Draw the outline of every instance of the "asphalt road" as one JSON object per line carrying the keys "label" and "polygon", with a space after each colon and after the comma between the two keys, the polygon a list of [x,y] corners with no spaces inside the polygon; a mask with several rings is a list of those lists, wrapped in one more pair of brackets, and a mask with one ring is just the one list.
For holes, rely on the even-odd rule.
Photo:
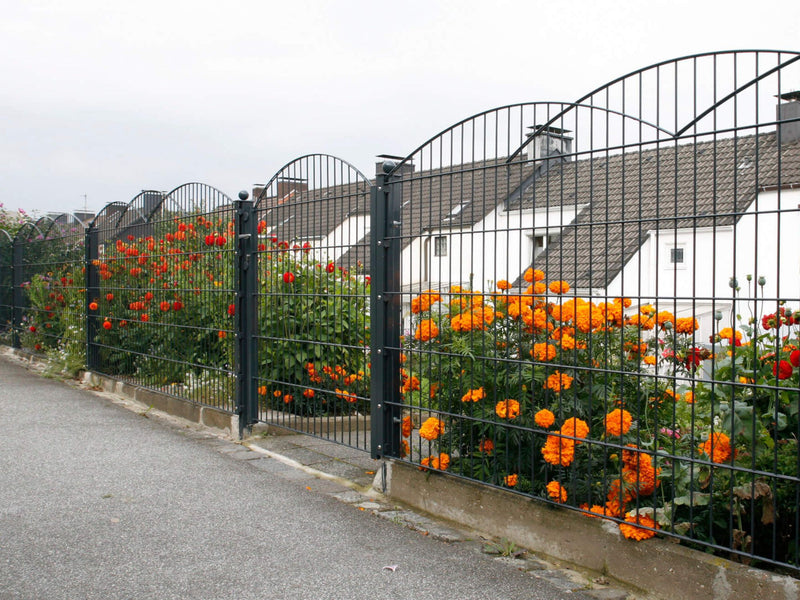
{"label": "asphalt road", "polygon": [[580,599],[582,594],[565,591],[481,554],[468,544],[448,544],[358,510],[324,493],[275,459],[248,460],[241,446],[144,417],[95,394],[38,376],[0,357],[0,598],[5,599],[330,599]]}

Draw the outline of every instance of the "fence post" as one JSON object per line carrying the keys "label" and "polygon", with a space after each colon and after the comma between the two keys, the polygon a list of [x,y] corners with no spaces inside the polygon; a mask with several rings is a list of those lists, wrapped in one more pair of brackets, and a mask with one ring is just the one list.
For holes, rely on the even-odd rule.
{"label": "fence post", "polygon": [[22,287],[24,273],[23,268],[23,253],[22,246],[18,238],[19,237],[15,237],[12,248],[12,281],[13,285],[12,298],[12,346],[19,349],[21,346],[20,331],[22,319],[22,312],[24,297]]}
{"label": "fence post", "polygon": [[398,234],[400,223],[401,182],[391,182],[388,174],[395,164],[388,161],[381,165],[383,172],[376,173],[376,182],[371,191],[371,330],[371,456],[376,459],[399,456],[402,409],[400,402],[400,290],[400,265],[401,249]]}
{"label": "fence post", "polygon": [[85,232],[85,285],[86,291],[84,308],[85,312],[86,340],[86,366],[89,371],[96,371],[98,363],[97,350],[94,344],[97,331],[97,316],[89,308],[89,304],[99,297],[99,274],[95,261],[99,259],[99,233],[93,222]]}
{"label": "fence post", "polygon": [[255,252],[257,245],[257,226],[254,205],[247,191],[241,191],[236,206],[236,240],[235,267],[236,311],[236,410],[239,420],[239,437],[243,439],[245,430],[257,422],[257,398],[255,386],[255,379],[257,368],[257,347],[255,341],[257,310],[256,312],[257,292],[257,258]]}

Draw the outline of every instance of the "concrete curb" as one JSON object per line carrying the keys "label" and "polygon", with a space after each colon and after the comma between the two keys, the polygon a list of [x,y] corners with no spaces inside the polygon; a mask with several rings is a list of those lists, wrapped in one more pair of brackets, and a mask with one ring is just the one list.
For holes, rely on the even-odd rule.
{"label": "concrete curb", "polygon": [[572,511],[557,508],[523,496],[438,473],[424,473],[408,463],[390,462],[387,469],[386,489],[389,497],[426,512],[511,541],[553,560],[567,562],[573,568],[601,573],[622,585],[636,590],[637,595],[666,600],[727,600],[737,598],[796,600],[800,595],[800,581],[790,577],[767,572],[677,545],[666,540],[656,538],[641,542],[629,541],[621,535],[615,523],[581,516]]}

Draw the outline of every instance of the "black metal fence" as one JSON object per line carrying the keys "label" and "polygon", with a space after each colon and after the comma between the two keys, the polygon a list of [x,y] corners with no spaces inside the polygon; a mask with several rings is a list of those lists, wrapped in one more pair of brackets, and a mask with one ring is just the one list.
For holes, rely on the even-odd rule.
{"label": "black metal fence", "polygon": [[[190,184],[167,194],[145,191],[129,204],[109,204],[87,230],[85,290],[74,276],[81,263],[68,257],[81,241],[42,234],[42,223],[26,227],[13,242],[0,239],[0,276],[14,279],[13,296],[0,301],[20,344],[32,351],[59,344],[68,331],[86,336],[87,364],[94,370],[239,414],[242,428],[261,419],[420,466],[520,493],[618,523],[624,536],[640,540],[659,533],[748,562],[800,569],[800,258],[792,243],[800,226],[800,92],[800,53],[745,51],[699,55],[660,63],[619,78],[573,102],[520,104],[494,109],[462,121],[427,141],[403,160],[382,162],[372,182],[347,162],[327,155],[308,155],[288,163],[249,200],[234,201],[206,185]],[[64,312],[65,324],[34,339],[29,330]],[[78,303],[54,312],[45,302],[53,288]]]}

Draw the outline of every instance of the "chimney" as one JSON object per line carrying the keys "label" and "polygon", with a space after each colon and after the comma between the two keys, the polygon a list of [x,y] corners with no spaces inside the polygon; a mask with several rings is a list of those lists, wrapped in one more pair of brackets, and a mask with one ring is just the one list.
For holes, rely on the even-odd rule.
{"label": "chimney", "polygon": [[779,99],[787,101],[777,105],[777,117],[778,125],[777,129],[779,142],[783,144],[794,142],[800,139],[800,90],[779,95]]}
{"label": "chimney", "polygon": [[536,161],[549,158],[562,156],[564,160],[571,160],[573,138],[568,136],[569,130],[552,127],[544,127],[541,125],[535,125],[528,128],[533,131],[527,134],[528,138],[535,138],[527,145],[527,160]]}
{"label": "chimney", "polygon": [[402,176],[411,175],[416,170],[412,160],[403,163],[404,157],[386,154],[376,155],[379,160],[376,164],[376,174],[384,173],[388,172],[384,168],[384,164],[387,164],[387,168],[389,168],[388,163],[393,163],[395,166],[401,164],[400,168],[395,172],[395,175]]}

